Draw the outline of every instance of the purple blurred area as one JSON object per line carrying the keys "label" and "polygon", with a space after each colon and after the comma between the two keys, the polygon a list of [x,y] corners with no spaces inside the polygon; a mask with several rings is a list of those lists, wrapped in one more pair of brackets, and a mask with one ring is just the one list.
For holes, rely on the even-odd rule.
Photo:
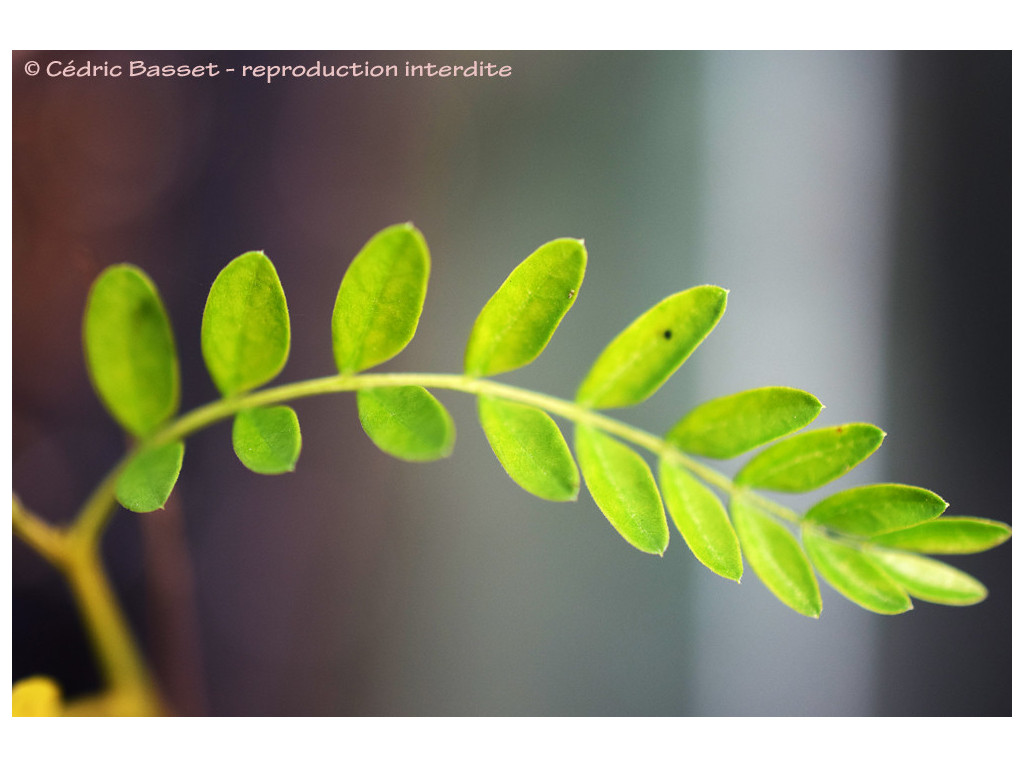
{"label": "purple blurred area", "polygon": [[[929,486],[954,504],[949,513],[1010,518],[1010,54],[1000,52],[833,54],[45,51],[13,54],[13,486],[27,506],[52,522],[66,522],[123,451],[123,439],[91,390],[81,351],[81,316],[90,283],[107,264],[132,261],[154,278],[171,316],[181,361],[183,412],[217,397],[200,356],[199,331],[207,290],[221,268],[240,252],[264,249],[279,272],[289,302],[293,346],[280,382],[331,374],[330,315],[343,271],[367,238],[387,225],[411,220],[424,232],[434,261],[418,337],[386,370],[459,371],[465,338],[480,307],[520,259],[554,236],[585,237],[591,256],[580,299],[541,360],[508,380],[567,398],[604,343],[642,310],[676,289],[729,279],[731,306],[763,301],[769,312],[752,320],[747,342],[773,352],[786,381],[738,380],[727,357],[728,328],[709,339],[708,373],[681,379],[663,403],[620,416],[654,432],[665,429],[699,398],[774,382],[828,391],[830,373],[864,395],[864,413],[824,413],[879,423],[890,435],[878,458],[880,479]],[[841,607],[842,597],[824,588],[826,611],[818,623],[788,615],[749,573],[738,589],[701,571],[677,535],[664,560],[635,553],[616,536],[584,493],[577,505],[552,505],[529,497],[510,483],[479,432],[472,400],[442,392],[459,428],[454,457],[434,465],[408,465],[378,453],[361,432],[351,396],[312,398],[295,404],[304,434],[297,472],[272,478],[249,474],[232,454],[229,425],[219,425],[189,439],[180,481],[168,509],[142,517],[120,510],[104,542],[109,571],[177,713],[188,715],[1010,715],[1010,545],[962,564],[991,588],[987,602],[964,610],[924,605],[906,616],[882,618]],[[59,576],[16,539],[13,546],[13,676],[54,675],[72,696],[99,684],[85,638]],[[133,60],[164,64],[380,63],[493,61],[513,67],[509,78],[140,78],[26,76],[25,62],[126,63]],[[746,228],[732,191],[748,188],[754,205],[781,206],[803,163],[834,192],[835,220],[799,215],[822,195],[793,198],[794,238],[811,237],[823,276],[814,297],[786,294],[796,275],[755,271],[790,241]],[[810,327],[842,299],[869,311],[837,324],[838,338],[806,369],[789,367],[784,345],[757,334],[775,321]],[[752,146],[743,130],[770,123],[791,102],[797,122],[825,114],[821,145],[778,139]],[[869,223],[863,298],[854,292],[859,246],[839,255],[829,244],[859,242],[850,221]],[[730,163],[753,149],[776,176],[734,183]],[[739,589],[780,625],[779,634],[727,597]],[[735,652],[742,677],[720,679],[718,647]],[[860,191],[870,213],[850,216],[845,184]],[[831,161],[860,140],[869,163]],[[876,100],[861,135],[856,92]],[[753,82],[762,99],[745,102],[728,84]],[[857,638],[858,654],[837,650],[829,633]],[[790,630],[807,640],[799,659],[783,639]],[[782,690],[771,669],[792,675]]]}

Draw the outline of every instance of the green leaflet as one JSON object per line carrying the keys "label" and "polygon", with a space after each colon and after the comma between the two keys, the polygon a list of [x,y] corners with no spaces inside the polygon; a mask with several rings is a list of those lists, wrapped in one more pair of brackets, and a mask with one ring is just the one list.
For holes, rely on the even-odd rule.
{"label": "green leaflet", "polygon": [[596,429],[578,423],[576,430],[576,453],[586,485],[595,502],[615,529],[632,545],[644,552],[661,555],[668,546],[669,533],[660,496],[651,471],[647,464],[636,452]]}
{"label": "green leaflet", "polygon": [[338,370],[343,374],[357,373],[387,361],[402,351],[415,335],[425,298],[430,269],[429,253],[423,235],[409,223],[386,228],[371,239],[360,251],[347,269],[340,286],[332,317],[333,352]]}
{"label": "green leaflet", "polygon": [[407,461],[431,461],[446,457],[452,453],[455,439],[455,428],[451,416],[440,402],[422,386],[401,386],[358,390],[357,402],[360,421],[368,437],[384,452]]}
{"label": "green leaflet", "polygon": [[464,369],[468,376],[490,376],[525,366],[538,357],[550,340],[562,319],[574,302],[584,276],[587,254],[582,240],[563,238],[546,243],[517,266],[480,312],[470,334],[465,354]]}
{"label": "green leaflet", "polygon": [[730,506],[734,525],[745,557],[760,579],[777,598],[794,610],[804,615],[816,618],[820,615],[822,607],[818,584],[808,560],[796,539],[785,526],[764,514],[742,496],[733,496]]}
{"label": "green leaflet", "polygon": [[245,467],[255,472],[263,474],[279,474],[292,471],[296,465],[301,449],[301,432],[297,416],[293,409],[287,406],[256,407],[241,411],[235,416],[232,433],[233,446],[236,454]]}
{"label": "green leaflet", "polygon": [[788,492],[803,492],[815,489],[841,476],[865,459],[879,447],[885,435],[881,429],[869,424],[854,423],[808,431],[786,439],[767,448],[750,460],[734,478],[738,485]]}
{"label": "green leaflet", "polygon": [[95,389],[110,413],[125,430],[137,436],[149,435],[177,411],[179,399],[179,367],[170,322],[155,286],[142,271],[132,265],[115,265],[104,270],[93,283],[87,301],[83,325],[83,342],[88,371]]}
{"label": "green leaflet", "polygon": [[639,317],[613,340],[601,353],[580,386],[575,399],[579,404],[593,408],[613,408],[634,405],[648,398],[671,376],[712,330],[725,311],[727,291],[719,287],[707,285],[693,288],[666,298]]}
{"label": "green leaflet", "polygon": [[804,528],[803,540],[805,548],[814,566],[830,585],[851,601],[870,611],[889,615],[901,613],[912,609],[913,605],[906,591],[865,555],[861,550],[833,540],[810,529]]}
{"label": "green leaflet", "polygon": [[496,456],[511,478],[528,492],[550,501],[569,501],[578,498],[580,479],[574,460],[561,432],[551,417],[537,408],[482,395],[478,399],[479,417],[483,430]]}
{"label": "green leaflet", "polygon": [[[408,461],[431,461],[451,454],[456,432],[448,410],[418,382],[476,395],[481,426],[497,458],[513,480],[530,493],[555,502],[577,499],[581,473],[598,507],[623,538],[641,551],[661,555],[670,541],[665,507],[697,559],[716,574],[740,581],[746,560],[771,592],[798,613],[818,617],[822,603],[815,570],[844,596],[873,612],[898,613],[911,608],[910,596],[952,604],[970,604],[986,597],[979,581],[942,563],[910,552],[961,553],[984,551],[1010,538],[1010,526],[988,519],[940,517],[948,505],[930,490],[895,484],[869,485],[836,493],[814,504],[803,518],[803,546],[781,520],[796,521],[796,513],[755,495],[751,489],[808,492],[846,473],[876,450],[886,435],[877,426],[856,423],[799,432],[816,419],[823,406],[812,394],[787,387],[762,387],[705,402],[690,411],[667,432],[664,442],[593,412],[641,403],[665,383],[712,331],[726,310],[727,290],[706,284],[669,296],[636,319],[603,349],[577,390],[575,404],[482,379],[527,365],[541,354],[577,296],[589,260],[583,241],[564,237],[542,245],[514,269],[478,314],[465,349],[464,375],[405,374],[358,377],[360,373],[399,354],[414,336],[423,309],[431,260],[422,234],[409,223],[379,231],[359,252],[341,279],[332,317],[333,354],[340,374],[242,397],[276,376],[287,362],[291,326],[284,292],[273,264],[262,252],[247,252],[226,265],[211,287],[202,322],[202,356],[224,401],[194,411],[167,427],[178,407],[179,371],[170,324],[154,285],[144,273],[126,264],[107,269],[95,281],[85,310],[83,337],[89,373],[104,404],[141,446],[116,478],[116,496],[126,507],[143,513],[165,505],[182,467],[184,443],[159,444],[235,412],[232,439],[237,456],[250,470],[271,475],[293,470],[302,449],[301,430],[294,410],[276,401],[333,391],[356,389],[359,418],[367,435],[382,451]],[[679,453],[730,459],[761,447],[731,481]],[[550,411],[575,421],[577,463]],[[626,441],[660,453],[657,483],[648,463]],[[706,481],[731,493],[731,516]],[[15,498],[15,529],[24,523]]]}
{"label": "green leaflet", "polygon": [[163,508],[177,481],[182,466],[185,442],[179,441],[142,450],[131,460],[118,479],[116,487],[116,499],[127,509],[137,512],[149,512]]}
{"label": "green leaflet", "polygon": [[659,481],[666,505],[675,524],[692,552],[699,561],[719,576],[739,582],[743,572],[742,556],[736,534],[724,507],[718,497],[690,473],[667,458],[662,458],[659,464]]}
{"label": "green leaflet", "polygon": [[274,378],[284,366],[288,356],[290,344],[290,321],[284,292],[275,268],[267,256],[261,252],[251,251],[235,258],[218,275],[211,288],[204,311],[201,332],[202,353],[208,370],[219,391],[226,397],[254,389]]}
{"label": "green leaflet", "polygon": [[883,547],[935,554],[970,554],[988,550],[1006,541],[1011,535],[1010,527],[1000,522],[980,518],[951,516],[935,519],[904,530],[883,534],[873,538],[872,543]]}
{"label": "green leaflet", "polygon": [[709,401],[692,410],[667,433],[666,440],[685,452],[720,459],[731,458],[804,427],[815,419],[823,407],[816,397],[806,392],[786,387],[767,387],[746,391]]}
{"label": "green leaflet", "polygon": [[823,525],[835,531],[857,536],[872,536],[910,527],[937,517],[947,508],[948,504],[934,493],[923,488],[894,484],[880,484],[853,488],[836,493],[815,504],[805,515],[805,520]]}
{"label": "green leaflet", "polygon": [[960,606],[976,604],[987,597],[987,590],[983,584],[969,575],[951,566],[928,557],[912,554],[882,550],[869,550],[869,556],[906,589],[914,597],[933,603]]}

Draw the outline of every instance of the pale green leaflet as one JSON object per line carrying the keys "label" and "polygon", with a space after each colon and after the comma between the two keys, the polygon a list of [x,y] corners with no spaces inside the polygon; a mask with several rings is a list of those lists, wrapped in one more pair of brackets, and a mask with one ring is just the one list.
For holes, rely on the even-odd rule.
{"label": "pale green leaflet", "polygon": [[[117,478],[116,497],[129,509],[146,513],[164,506],[182,471],[187,436],[217,420],[233,419],[232,444],[242,465],[259,474],[279,474],[295,470],[303,446],[298,414],[286,401],[329,392],[353,392],[365,436],[382,452],[409,462],[437,461],[452,456],[456,439],[455,420],[434,392],[443,389],[474,395],[482,432],[509,478],[529,493],[548,501],[577,502],[582,485],[618,536],[642,552],[662,556],[670,542],[669,517],[693,556],[718,576],[738,582],[746,564],[781,602],[801,614],[816,617],[823,611],[818,576],[845,597],[871,611],[890,615],[911,609],[913,599],[960,606],[979,602],[988,592],[975,578],[929,556],[983,552],[1009,539],[1010,527],[998,521],[945,515],[947,502],[927,489],[893,483],[856,486],[822,498],[803,515],[760,494],[764,491],[798,494],[818,489],[856,469],[878,448],[886,434],[876,425],[853,423],[807,429],[823,409],[816,396],[791,387],[766,386],[716,398],[691,408],[659,438],[602,412],[636,405],[657,393],[698,350],[724,315],[728,291],[707,284],[674,293],[640,314],[595,359],[571,402],[489,378],[529,365],[542,353],[580,293],[589,255],[582,240],[562,237],[543,244],[521,262],[484,304],[467,338],[462,374],[390,374],[370,371],[403,351],[412,342],[426,305],[431,260],[423,233],[408,223],[388,227],[370,239],[344,271],[331,317],[331,344],[338,375],[266,388],[285,366],[291,344],[288,306],[276,269],[267,254],[252,250],[231,261],[212,284],[203,317],[201,341],[204,362],[223,399],[175,420],[179,398],[178,360],[169,318],[151,280],[135,266],[113,266],[97,278],[89,297],[82,333],[89,373],[101,400],[136,443]],[[731,478],[703,462],[755,452]],[[564,438],[564,421],[573,426],[573,446]]]}

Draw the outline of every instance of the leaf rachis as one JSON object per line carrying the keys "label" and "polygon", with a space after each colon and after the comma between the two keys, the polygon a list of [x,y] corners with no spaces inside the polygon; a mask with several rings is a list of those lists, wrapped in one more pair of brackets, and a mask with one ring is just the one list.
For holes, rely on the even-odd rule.
{"label": "leaf rachis", "polygon": [[[383,452],[406,461],[433,461],[451,455],[456,437],[454,419],[430,390],[453,390],[476,397],[478,420],[495,455],[511,479],[539,499],[576,501],[582,479],[597,507],[626,542],[644,552],[661,555],[670,542],[666,510],[697,560],[725,579],[740,580],[744,558],[778,600],[803,615],[818,617],[822,607],[816,572],[843,596],[870,611],[889,615],[912,608],[911,598],[946,605],[974,605],[989,594],[980,581],[930,556],[984,552],[1011,538],[1009,525],[984,518],[946,516],[946,502],[927,489],[890,483],[850,488],[819,500],[803,516],[758,491],[801,493],[820,488],[853,470],[879,447],[886,433],[864,422],[805,430],[824,406],[811,394],[787,387],[761,387],[700,403],[660,437],[601,412],[642,403],[666,383],[714,329],[726,310],[727,290],[707,284],[670,295],[640,315],[602,350],[569,401],[488,378],[529,364],[542,353],[578,295],[589,257],[582,239],[561,238],[542,245],[519,264],[484,305],[468,335],[462,373],[375,373],[368,370],[400,354],[417,332],[430,274],[430,256],[423,234],[409,223],[383,229],[366,243],[343,274],[330,322],[336,375],[272,386],[290,351],[290,318],[283,288],[273,263],[261,250],[244,253],[225,266],[211,286],[202,318],[201,351],[220,398],[176,417],[180,395],[179,362],[169,319],[153,282],[137,266],[116,265],[99,274],[87,297],[82,336],[89,379],[110,415],[132,437],[127,455],[105,476],[67,529],[46,525],[14,498],[13,532],[66,574],[72,585],[90,584],[82,607],[110,686],[132,701],[132,714],[152,714],[160,709],[150,678],[98,564],[99,540],[118,502],[130,510],[159,514],[180,478],[188,437],[217,422],[232,419],[232,444],[241,463],[256,473],[277,474],[294,470],[303,446],[298,418],[288,402],[317,395],[352,391],[365,435]],[[16,709],[59,706],[59,688],[35,681],[18,689]],[[732,478],[702,460],[732,458],[758,449]],[[575,457],[554,417],[574,425]],[[635,448],[649,452],[658,463],[656,479],[649,463]]]}

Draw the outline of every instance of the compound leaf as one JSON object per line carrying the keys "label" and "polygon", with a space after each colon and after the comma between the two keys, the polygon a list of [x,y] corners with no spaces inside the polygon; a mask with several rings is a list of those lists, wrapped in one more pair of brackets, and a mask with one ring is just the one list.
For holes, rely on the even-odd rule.
{"label": "compound leaf", "polygon": [[786,387],[766,387],[746,391],[707,402],[693,409],[667,433],[666,440],[685,452],[720,459],[731,458],[800,429],[812,422],[818,415],[823,407],[816,397],[806,392]]}
{"label": "compound leaf", "polygon": [[149,512],[163,508],[177,481],[182,466],[184,450],[184,442],[179,441],[144,449],[131,460],[118,479],[116,487],[116,499],[126,508],[135,512]]}
{"label": "compound leaf", "polygon": [[472,376],[494,375],[527,365],[539,356],[553,335],[562,319],[574,302],[585,272],[587,253],[582,240],[563,238],[546,243],[519,264],[486,304],[478,316],[470,334],[465,354],[464,367],[466,374]]}
{"label": "compound leaf", "polygon": [[496,456],[511,478],[523,488],[538,497],[553,501],[569,501],[578,498],[580,480],[577,468],[561,431],[549,415],[537,408],[482,395],[478,401],[479,417],[484,432]]}
{"label": "compound leaf", "polygon": [[290,323],[285,295],[276,270],[268,257],[260,251],[251,251],[236,257],[219,273],[212,286],[205,306],[201,331],[202,353],[208,370],[219,391],[226,397],[253,389],[274,378],[286,363],[290,345]]}
{"label": "compound leaf", "polygon": [[1011,527],[1001,522],[981,518],[946,516],[908,528],[874,537],[871,542],[882,547],[934,554],[970,554],[988,550],[1006,541],[1011,535]]}
{"label": "compound leaf", "polygon": [[971,605],[983,601],[988,595],[986,587],[975,578],[951,566],[931,558],[913,554],[882,550],[869,550],[870,557],[885,570],[913,596],[928,602],[958,606]]}
{"label": "compound leaf", "polygon": [[387,228],[375,235],[360,251],[347,269],[340,286],[332,317],[333,352],[339,372],[346,374],[357,373],[389,360],[403,350],[415,335],[425,299],[430,269],[429,253],[423,236],[413,225],[406,223]]}
{"label": "compound leaf", "polygon": [[146,274],[132,265],[115,265],[104,270],[93,283],[88,297],[83,326],[83,340],[88,371],[95,389],[110,413],[127,432],[142,437],[152,432],[174,414],[178,407],[180,383],[178,360],[169,319],[154,285]]}
{"label": "compound leaf", "polygon": [[669,532],[660,496],[649,466],[636,452],[616,440],[593,428],[581,424],[576,427],[576,451],[582,473],[588,489],[595,502],[615,529],[632,545],[644,552],[661,555],[668,545]]}
{"label": "compound leaf", "polygon": [[263,474],[279,474],[292,471],[296,465],[301,449],[301,433],[297,415],[293,409],[287,406],[273,406],[247,409],[236,414],[233,424],[232,437],[234,450],[243,465],[255,472]]}
{"label": "compound leaf", "polygon": [[422,386],[400,386],[358,390],[357,402],[360,421],[368,437],[384,452],[404,460],[420,462],[437,460],[449,456],[454,448],[455,434],[454,423],[449,413],[437,399]]}
{"label": "compound leaf", "polygon": [[739,581],[743,571],[742,556],[735,531],[720,500],[713,492],[686,470],[668,458],[662,458],[659,465],[659,481],[667,508],[676,526],[696,558],[713,572],[725,578]]}
{"label": "compound leaf", "polygon": [[758,577],[778,599],[798,613],[816,618],[820,615],[822,606],[818,584],[808,560],[796,539],[783,525],[762,513],[742,496],[734,496],[730,505],[733,521],[744,555]]}
{"label": "compound leaf", "polygon": [[776,443],[755,456],[740,470],[734,481],[739,485],[788,492],[803,492],[815,489],[841,476],[872,454],[880,445],[886,433],[871,424],[854,423],[805,432]]}
{"label": "compound leaf", "polygon": [[613,408],[634,405],[648,398],[670,377],[713,329],[725,311],[727,291],[717,286],[704,285],[668,297],[644,313],[616,337],[601,353],[578,389],[576,400],[582,405],[594,408]]}
{"label": "compound leaf", "polygon": [[939,516],[948,506],[945,501],[932,492],[922,488],[896,484],[880,484],[853,488],[839,492],[818,502],[805,514],[805,520],[823,525],[836,531],[857,536],[872,536],[911,527]]}
{"label": "compound leaf", "polygon": [[806,550],[816,569],[831,586],[851,601],[870,611],[889,615],[902,613],[911,609],[913,605],[906,591],[865,555],[861,550],[833,540],[810,529],[805,529],[803,539]]}

